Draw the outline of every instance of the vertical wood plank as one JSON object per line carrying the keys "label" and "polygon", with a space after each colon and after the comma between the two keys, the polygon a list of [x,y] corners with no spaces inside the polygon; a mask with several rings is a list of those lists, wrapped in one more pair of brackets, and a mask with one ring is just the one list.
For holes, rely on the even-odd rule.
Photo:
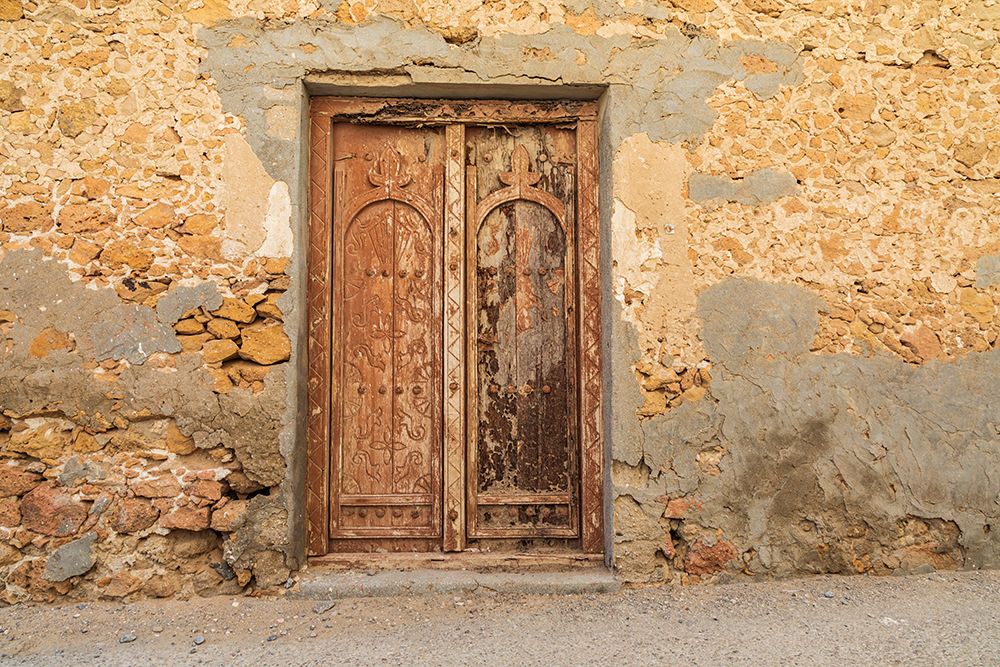
{"label": "vertical wood plank", "polygon": [[466,133],[476,186],[469,177],[468,272],[470,343],[467,361],[471,374],[468,409],[470,450],[469,535],[477,539],[511,537],[577,537],[579,529],[579,456],[575,405],[576,399],[574,326],[567,320],[573,317],[573,275],[576,155],[574,130],[539,125],[500,128],[472,127]]}
{"label": "vertical wood plank", "polygon": [[[466,383],[464,391],[466,410],[465,481],[466,519],[464,530],[467,537],[475,532],[478,509],[476,492],[478,460],[477,453],[478,444],[476,435],[479,429],[478,416],[479,407],[477,362],[478,354],[477,329],[476,287],[475,264],[476,233],[475,216],[477,208],[477,172],[475,164],[471,163],[465,167],[466,177],[465,182],[466,194],[465,217],[465,306],[466,318],[465,337],[466,361],[464,374]],[[475,157],[471,150],[467,155],[463,146],[463,163],[474,161]]]}
{"label": "vertical wood plank", "polygon": [[336,180],[333,232],[336,265],[331,346],[334,353],[334,423],[330,522],[331,550],[350,550],[353,543],[375,549],[393,551],[431,544],[429,540],[414,541],[408,538],[439,538],[435,550],[441,549],[443,489],[442,476],[442,381],[444,257],[444,133],[442,128],[411,128],[334,123],[332,131]]}
{"label": "vertical wood plank", "polygon": [[331,208],[332,162],[330,152],[331,119],[329,115],[313,108],[310,119],[309,218],[307,261],[307,315],[309,326],[307,342],[308,365],[307,386],[307,416],[306,543],[309,556],[325,555],[328,547],[329,475],[328,469],[330,434],[330,358],[329,353],[331,245]]}
{"label": "vertical wood plank", "polygon": [[444,511],[444,551],[462,551],[465,546],[465,394],[465,279],[465,127],[455,123],[446,127],[445,188],[445,296],[444,321],[445,342],[443,382],[445,438],[444,485],[445,492]]}
{"label": "vertical wood plank", "polygon": [[577,191],[580,289],[579,325],[581,386],[580,399],[581,471],[582,493],[581,503],[582,547],[587,553],[602,553],[604,544],[604,507],[603,498],[604,456],[601,417],[602,387],[602,375],[600,255],[600,236],[598,198],[597,125],[595,119],[580,120],[577,127],[578,181]]}

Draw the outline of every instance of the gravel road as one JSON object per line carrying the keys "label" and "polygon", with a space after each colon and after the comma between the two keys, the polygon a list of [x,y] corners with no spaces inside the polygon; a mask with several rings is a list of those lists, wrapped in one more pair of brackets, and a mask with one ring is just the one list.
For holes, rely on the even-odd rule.
{"label": "gravel road", "polygon": [[704,586],[628,589],[613,595],[567,596],[503,596],[487,593],[457,596],[340,600],[334,603],[270,598],[215,598],[191,600],[20,606],[0,609],[0,665],[282,665],[513,665],[905,665],[1000,665],[1000,572],[970,572],[887,578],[829,577]]}

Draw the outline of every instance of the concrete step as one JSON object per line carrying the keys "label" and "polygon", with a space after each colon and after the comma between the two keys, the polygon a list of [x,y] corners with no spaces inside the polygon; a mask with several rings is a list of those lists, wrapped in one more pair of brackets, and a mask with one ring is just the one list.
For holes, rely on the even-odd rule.
{"label": "concrete step", "polygon": [[512,594],[581,594],[612,593],[619,590],[620,584],[609,569],[602,566],[558,571],[524,572],[480,572],[461,570],[418,569],[403,571],[377,571],[369,573],[314,570],[308,571],[289,595],[294,598],[328,600],[346,598],[471,593],[479,591]]}

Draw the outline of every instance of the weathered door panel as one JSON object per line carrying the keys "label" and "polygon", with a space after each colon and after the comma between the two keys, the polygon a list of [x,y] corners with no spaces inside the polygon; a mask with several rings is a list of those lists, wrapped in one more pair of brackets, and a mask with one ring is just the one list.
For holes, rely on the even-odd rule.
{"label": "weathered door panel", "polygon": [[469,383],[468,537],[472,538],[576,538],[579,534],[579,472],[576,409],[576,350],[574,273],[576,132],[556,126],[539,125],[501,128],[471,127],[466,130],[467,148],[468,345]]}
{"label": "weathered door panel", "polygon": [[539,550],[602,552],[602,487],[599,242],[596,191],[596,106],[588,103],[474,102],[326,98],[313,102],[310,127],[308,515],[308,553],[467,550],[512,551]]}
{"label": "weathered door panel", "polygon": [[400,550],[438,548],[441,525],[441,405],[443,130],[360,125],[336,123],[332,133],[335,267],[333,285],[333,431],[330,526],[331,550],[357,551],[373,549]]}

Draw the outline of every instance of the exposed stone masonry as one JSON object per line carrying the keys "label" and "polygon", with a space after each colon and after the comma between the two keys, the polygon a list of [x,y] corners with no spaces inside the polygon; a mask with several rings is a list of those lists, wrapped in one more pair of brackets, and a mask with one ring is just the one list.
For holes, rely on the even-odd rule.
{"label": "exposed stone masonry", "polygon": [[699,581],[721,576],[997,567],[998,347],[1000,332],[1000,46],[1000,5],[990,1],[626,0],[421,0],[133,0],[0,1],[0,411],[0,598],[6,600],[189,595],[280,587],[302,564],[303,315],[305,82],[603,85],[602,221],[607,241],[608,394],[614,566],[629,581]]}
{"label": "exposed stone masonry", "polygon": [[[174,327],[179,358],[160,351],[135,364],[110,358],[98,363],[83,360],[88,347],[73,311],[71,282],[58,280],[56,265],[33,252],[11,251],[1,265],[8,280],[4,308],[18,306],[20,276],[43,281],[22,286],[34,294],[51,288],[53,308],[35,320],[21,321],[14,310],[6,310],[0,334],[9,334],[0,385],[5,407],[0,425],[0,528],[7,536],[0,557],[9,570],[4,595],[7,601],[69,593],[122,597],[136,593],[157,596],[239,590],[253,575],[254,560],[239,565],[243,541],[256,542],[261,535],[238,536],[253,497],[280,481],[284,464],[267,443],[268,427],[253,417],[257,394],[265,398],[269,371],[289,357],[290,344],[280,325],[279,291],[223,299],[212,289],[154,291],[141,284],[128,294],[146,290],[145,305],[159,300],[159,320],[176,320],[174,303],[203,301],[202,305],[184,309]],[[256,431],[235,439],[215,429],[234,427],[239,414],[253,421]],[[269,262],[273,271],[261,287],[288,287],[282,262]],[[216,412],[186,409],[171,403],[177,399],[214,402]],[[165,381],[165,374],[181,374],[207,386],[201,390]],[[142,328],[119,354],[134,358],[147,328]],[[258,579],[269,585],[283,581],[281,561]],[[57,382],[44,377],[46,366],[63,375]],[[236,402],[229,404],[211,396],[231,394]],[[143,304],[149,322],[157,322],[153,310]],[[217,345],[229,345],[221,355]],[[35,557],[50,552],[48,559]]]}

